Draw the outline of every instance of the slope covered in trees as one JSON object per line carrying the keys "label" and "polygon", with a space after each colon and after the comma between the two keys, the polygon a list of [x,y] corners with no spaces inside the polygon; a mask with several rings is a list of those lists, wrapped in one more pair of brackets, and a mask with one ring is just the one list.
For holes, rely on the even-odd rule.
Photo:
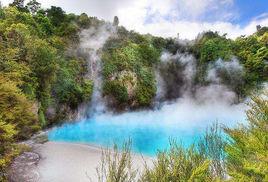
{"label": "slope covered in trees", "polygon": [[[117,16],[113,24],[82,13],[81,15],[67,14],[59,7],[53,7],[44,10],[37,1],[33,0],[24,6],[24,0],[16,0],[8,7],[0,7],[0,123],[1,143],[0,153],[1,159],[0,164],[1,176],[13,155],[11,151],[15,151],[13,142],[28,138],[38,130],[63,121],[75,118],[79,106],[85,102],[89,102],[93,91],[93,78],[88,77],[88,57],[80,49],[80,32],[85,29],[98,28],[104,25],[111,26],[116,29],[116,33],[108,39],[102,49],[98,50],[101,55],[102,64],[101,71],[103,79],[102,90],[103,97],[107,99],[107,105],[117,110],[126,109],[134,109],[153,106],[157,90],[155,70],[160,68],[163,77],[174,78],[169,87],[180,89],[183,82],[180,69],[185,66],[180,63],[169,61],[164,68],[161,58],[162,52],[168,52],[172,55],[179,53],[185,53],[193,55],[196,60],[196,71],[193,90],[210,83],[206,78],[210,65],[220,59],[229,63],[234,56],[244,68],[243,72],[238,81],[227,70],[221,69],[217,73],[223,83],[236,93],[240,101],[244,98],[253,90],[261,86],[268,78],[268,28],[264,27],[251,36],[242,36],[233,41],[215,32],[208,32],[200,34],[194,41],[181,42],[174,38],[155,37],[151,35],[142,35],[133,31],[129,31],[119,25]],[[169,97],[164,97],[164,100],[179,98],[180,94]],[[242,173],[244,168],[236,172]]]}

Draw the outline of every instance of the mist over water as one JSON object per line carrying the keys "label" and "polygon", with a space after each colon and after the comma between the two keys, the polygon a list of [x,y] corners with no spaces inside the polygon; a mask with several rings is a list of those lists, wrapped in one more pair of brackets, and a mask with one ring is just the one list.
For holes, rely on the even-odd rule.
{"label": "mist over water", "polygon": [[133,146],[133,151],[149,155],[155,155],[157,151],[167,149],[169,142],[171,138],[183,143],[186,147],[197,141],[205,131],[207,127],[216,121],[229,127],[235,126],[239,122],[243,122],[245,118],[244,111],[245,107],[243,104],[230,106],[226,104],[217,104],[215,103],[200,105],[190,98],[182,98],[171,104],[164,104],[161,109],[135,112],[129,112],[117,115],[110,113],[96,115],[91,118],[83,120],[77,123],[67,124],[53,130],[49,135],[49,140],[59,141],[78,142],[110,147],[115,143],[119,145],[131,138]]}
{"label": "mist over water", "polygon": [[243,72],[243,68],[235,58],[225,62],[219,59],[210,65],[205,79],[209,83],[205,86],[201,86],[194,83],[194,79],[197,72],[197,61],[194,56],[188,53],[178,53],[174,55],[168,52],[162,52],[160,67],[156,68],[155,73],[157,84],[157,91],[154,103],[156,109],[137,111],[133,111],[117,114],[107,111],[105,107],[105,102],[102,98],[101,87],[102,84],[100,50],[106,41],[111,36],[115,36],[116,33],[113,27],[101,27],[98,29],[92,29],[86,30],[81,33],[81,49],[88,53],[88,78],[94,79],[94,88],[91,102],[82,108],[80,117],[75,123],[68,123],[52,130],[49,134],[49,139],[55,141],[62,141],[84,143],[110,147],[114,144],[121,144],[131,138],[134,152],[150,155],[155,155],[158,150],[164,150],[168,148],[170,138],[174,139],[186,146],[193,144],[204,134],[205,130],[215,122],[230,127],[236,126],[238,122],[245,122],[245,113],[246,107],[244,103],[235,104],[236,95],[229,86],[224,84],[219,75],[223,71],[235,81],[240,81]]}

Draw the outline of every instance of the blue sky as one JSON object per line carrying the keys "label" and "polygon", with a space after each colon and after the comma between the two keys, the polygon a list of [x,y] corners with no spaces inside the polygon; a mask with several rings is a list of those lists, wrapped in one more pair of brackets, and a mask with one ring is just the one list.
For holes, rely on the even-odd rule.
{"label": "blue sky", "polygon": [[[62,7],[65,11],[79,14],[85,12],[92,16],[96,16],[103,19],[111,21],[116,14],[119,18],[120,24],[130,29],[143,33],[149,33],[160,36],[169,37],[173,37],[179,35],[180,38],[185,39],[193,39],[201,32],[209,30],[218,31],[223,34],[226,33],[230,38],[234,38],[238,36],[252,34],[256,29],[256,25],[268,26],[268,0],[74,0],[36,0],[42,3],[43,7],[49,7],[53,5]],[[2,0],[4,5],[8,4],[12,0]]]}
{"label": "blue sky", "polygon": [[235,0],[235,6],[236,6],[238,10],[239,16],[237,20],[233,21],[233,23],[238,23],[242,25],[245,25],[253,19],[258,17],[258,16],[266,14],[267,17],[268,15],[268,0]]}

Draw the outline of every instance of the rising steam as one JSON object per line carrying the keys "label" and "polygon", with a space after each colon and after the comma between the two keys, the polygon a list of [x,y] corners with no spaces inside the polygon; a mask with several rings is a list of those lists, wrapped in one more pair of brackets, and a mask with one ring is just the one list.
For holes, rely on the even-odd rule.
{"label": "rising steam", "polygon": [[175,138],[187,145],[193,144],[205,132],[206,128],[212,125],[216,121],[229,127],[245,121],[245,112],[246,106],[242,103],[236,105],[234,101],[237,96],[232,86],[236,81],[240,83],[242,80],[243,68],[235,58],[228,61],[217,60],[210,64],[205,76],[206,85],[196,84],[195,79],[197,75],[197,61],[194,56],[187,52],[174,54],[164,51],[161,57],[161,62],[155,72],[157,83],[157,91],[155,99],[155,109],[146,110],[116,114],[110,111],[102,112],[98,112],[105,109],[104,102],[101,96],[101,86],[100,61],[99,52],[104,43],[109,37],[113,35],[113,31],[105,28],[103,31],[95,30],[86,30],[81,33],[82,43],[81,45],[82,49],[87,51],[88,57],[88,63],[90,71],[89,78],[93,79],[95,83],[92,103],[87,105],[94,114],[89,117],[85,117],[76,123],[66,124],[50,133],[49,138],[53,140],[92,143],[104,146],[111,145],[115,143],[119,144],[131,138],[134,152],[143,152],[147,154],[155,154],[158,149],[163,150],[168,146],[170,137]]}
{"label": "rising steam", "polygon": [[157,88],[158,90],[156,98],[158,102],[169,100],[173,101],[179,98],[191,98],[196,102],[201,104],[214,103],[219,103],[217,104],[225,103],[231,105],[236,102],[237,96],[234,90],[237,85],[243,83],[243,73],[244,75],[243,67],[235,57],[228,61],[223,61],[221,58],[212,63],[210,63],[206,72],[205,80],[205,84],[196,83],[195,80],[199,75],[197,75],[197,70],[198,60],[196,60],[194,56],[189,53],[181,53],[179,52],[174,55],[168,52],[163,52],[161,58],[161,62],[157,71],[156,70]]}
{"label": "rising steam", "polygon": [[89,117],[93,113],[98,112],[96,113],[102,112],[105,110],[105,106],[102,97],[101,93],[102,85],[101,64],[102,64],[100,55],[103,47],[107,40],[111,37],[116,35],[116,28],[110,24],[104,24],[99,26],[84,30],[80,33],[80,51],[85,55],[87,59],[88,73],[86,76],[86,78],[93,80],[93,85],[94,83],[92,98],[90,104],[86,106],[84,104],[80,109],[79,114],[80,119],[84,117]]}

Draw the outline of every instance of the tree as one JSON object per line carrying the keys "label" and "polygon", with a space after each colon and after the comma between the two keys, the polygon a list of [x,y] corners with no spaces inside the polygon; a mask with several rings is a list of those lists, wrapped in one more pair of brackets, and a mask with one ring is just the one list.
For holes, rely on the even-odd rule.
{"label": "tree", "polygon": [[27,3],[26,7],[32,14],[36,14],[41,8],[41,4],[35,0],[31,0],[31,1]]}
{"label": "tree", "polygon": [[47,14],[47,17],[51,20],[52,24],[56,27],[61,25],[60,24],[64,22],[65,16],[65,12],[61,9],[63,8],[52,6],[51,7],[51,8],[46,10]]}
{"label": "tree", "polygon": [[12,4],[11,2],[9,5],[10,6],[16,7],[19,11],[26,12],[29,10],[25,7],[24,6],[24,1],[26,0],[14,0]]}
{"label": "tree", "polygon": [[247,117],[248,125],[241,125],[239,128],[235,129],[226,128],[225,130],[228,135],[230,139],[229,143],[226,148],[227,162],[228,173],[232,178],[233,181],[253,181],[257,182],[268,181],[268,99],[267,101],[268,95],[267,89],[264,94],[259,96],[253,96],[250,104],[250,108],[247,112]]}
{"label": "tree", "polygon": [[24,0],[14,0],[13,3],[10,4],[10,6],[14,6],[18,8],[24,8]]}
{"label": "tree", "polygon": [[114,26],[118,26],[119,24],[119,18],[116,16],[114,16],[113,24]]}
{"label": "tree", "polygon": [[27,100],[26,96],[22,93],[15,83],[9,80],[0,74],[0,109],[1,117],[2,121],[3,121],[9,124],[13,124],[18,132],[17,136],[16,134],[16,139],[25,139],[29,138],[32,134],[40,129],[36,116],[36,113],[33,113],[34,107],[33,103],[31,101]]}
{"label": "tree", "polygon": [[51,86],[55,79],[57,67],[56,58],[56,49],[48,44],[45,40],[39,39],[35,39],[37,40],[33,40],[27,44],[28,50],[27,54],[27,58],[29,61],[34,75],[37,79],[38,83],[37,93],[37,97],[41,102],[43,109],[46,109],[49,103],[50,99]]}
{"label": "tree", "polygon": [[[86,100],[90,100],[93,88],[93,83],[89,80],[82,79],[82,81],[78,80],[79,69],[81,69],[82,65],[79,65],[77,60],[70,60],[68,64],[62,63],[61,62],[61,67],[57,72],[57,80],[54,85],[53,88],[53,92],[55,93],[57,97],[57,101],[62,104],[66,104],[72,109],[76,109],[80,103],[81,103]],[[66,59],[62,61],[66,62]]]}
{"label": "tree", "polygon": [[89,26],[91,21],[90,20],[87,14],[86,13],[82,13],[79,17],[78,19],[78,23],[80,27],[84,28],[88,28],[88,26]]}

